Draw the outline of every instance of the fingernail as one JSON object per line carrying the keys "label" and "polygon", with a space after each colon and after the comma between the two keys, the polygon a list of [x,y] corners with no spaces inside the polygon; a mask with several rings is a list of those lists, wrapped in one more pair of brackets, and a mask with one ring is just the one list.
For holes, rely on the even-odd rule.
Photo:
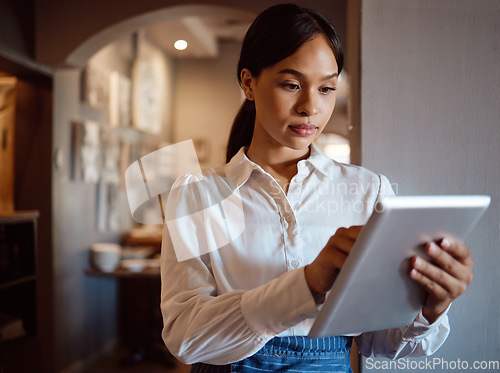
{"label": "fingernail", "polygon": [[427,245],[427,249],[428,253],[435,254],[433,253],[437,253],[437,248],[435,244],[433,243],[428,243]]}
{"label": "fingernail", "polygon": [[447,238],[443,238],[441,241],[441,245],[440,243],[441,248],[445,249],[449,249],[451,246],[451,241]]}
{"label": "fingernail", "polygon": [[421,259],[418,257],[417,256],[414,260],[414,267],[420,267],[422,263],[422,259]]}

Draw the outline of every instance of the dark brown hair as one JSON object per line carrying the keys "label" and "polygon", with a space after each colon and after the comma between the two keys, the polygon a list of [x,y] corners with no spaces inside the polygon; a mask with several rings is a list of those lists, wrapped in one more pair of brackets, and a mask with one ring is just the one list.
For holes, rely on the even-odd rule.
{"label": "dark brown hair", "polygon": [[[317,11],[300,7],[294,4],[279,4],[271,7],[259,14],[252,24],[247,32],[242,45],[237,70],[238,80],[241,86],[241,71],[245,68],[249,70],[254,77],[258,77],[263,69],[272,66],[296,52],[305,42],[317,35],[323,35],[329,41],[337,63],[339,75],[343,67],[344,57],[342,47],[338,36],[331,22],[323,15]],[[253,134],[256,113],[254,101],[247,99],[242,105],[233,122],[228,143],[226,157],[226,163],[238,152],[241,147],[250,145]]]}

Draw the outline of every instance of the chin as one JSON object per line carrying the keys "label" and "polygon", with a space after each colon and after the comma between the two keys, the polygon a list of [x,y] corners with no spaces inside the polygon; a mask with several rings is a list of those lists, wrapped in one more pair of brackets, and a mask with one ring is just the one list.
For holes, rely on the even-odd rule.
{"label": "chin", "polygon": [[314,140],[309,140],[301,139],[301,141],[295,141],[287,145],[285,145],[289,148],[297,151],[302,150],[308,150],[310,145],[311,145]]}

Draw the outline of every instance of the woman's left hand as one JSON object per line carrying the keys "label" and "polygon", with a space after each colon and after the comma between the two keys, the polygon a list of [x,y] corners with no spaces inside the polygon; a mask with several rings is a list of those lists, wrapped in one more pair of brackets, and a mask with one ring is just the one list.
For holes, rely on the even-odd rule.
{"label": "woman's left hand", "polygon": [[449,238],[444,238],[437,242],[429,242],[424,247],[425,252],[427,253],[432,263],[419,256],[413,257],[411,261],[410,277],[424,287],[428,293],[422,312],[423,316],[427,319],[429,323],[433,322],[448,308],[452,301],[465,292],[472,279],[473,260],[471,256],[469,248],[461,242],[453,240]]}

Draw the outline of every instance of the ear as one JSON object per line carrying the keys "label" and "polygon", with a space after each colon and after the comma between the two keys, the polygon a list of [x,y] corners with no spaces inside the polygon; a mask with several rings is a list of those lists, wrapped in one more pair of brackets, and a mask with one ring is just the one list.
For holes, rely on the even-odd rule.
{"label": "ear", "polygon": [[247,99],[253,101],[254,99],[253,92],[252,88],[255,83],[255,80],[250,71],[246,68],[243,68],[240,74],[241,85],[244,93]]}

